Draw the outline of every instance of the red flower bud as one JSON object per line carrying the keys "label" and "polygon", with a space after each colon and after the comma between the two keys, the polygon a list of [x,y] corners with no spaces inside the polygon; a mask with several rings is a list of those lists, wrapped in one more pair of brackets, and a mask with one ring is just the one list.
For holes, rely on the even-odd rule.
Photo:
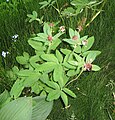
{"label": "red flower bud", "polygon": [[48,41],[52,41],[53,37],[52,39],[52,36],[48,35],[50,36],[47,37]]}
{"label": "red flower bud", "polygon": [[86,63],[84,66],[84,67],[87,71],[91,71],[92,67],[92,64],[90,63]]}
{"label": "red flower bud", "polygon": [[52,23],[50,23],[49,26],[52,27],[55,25]]}
{"label": "red flower bud", "polygon": [[77,37],[76,35],[72,37],[72,40],[77,40],[78,39],[78,35]]}

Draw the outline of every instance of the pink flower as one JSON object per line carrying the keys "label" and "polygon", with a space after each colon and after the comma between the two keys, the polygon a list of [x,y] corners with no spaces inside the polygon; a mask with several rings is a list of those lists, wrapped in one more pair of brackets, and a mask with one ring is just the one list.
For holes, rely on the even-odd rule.
{"label": "pink flower", "polygon": [[78,35],[77,37],[76,35],[72,37],[72,40],[77,40],[78,39]]}
{"label": "pink flower", "polygon": [[83,40],[82,43],[83,45],[87,45],[88,41],[89,40]]}
{"label": "pink flower", "polygon": [[54,27],[54,24],[52,23],[49,24],[50,27]]}
{"label": "pink flower", "polygon": [[85,70],[90,71],[91,71],[92,67],[92,64],[90,63],[86,63],[84,66]]}
{"label": "pink flower", "polygon": [[60,26],[60,28],[59,28],[61,32],[65,32],[65,26]]}
{"label": "pink flower", "polygon": [[47,39],[49,40],[47,41],[52,41],[53,40],[52,36],[48,35]]}

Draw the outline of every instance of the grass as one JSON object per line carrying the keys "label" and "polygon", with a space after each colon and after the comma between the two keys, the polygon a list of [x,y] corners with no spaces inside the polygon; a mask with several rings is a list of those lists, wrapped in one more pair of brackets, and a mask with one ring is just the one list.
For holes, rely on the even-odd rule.
{"label": "grass", "polygon": [[51,120],[65,120],[71,116],[73,110],[74,112],[77,120],[113,120],[115,119],[114,106],[113,102],[114,100],[113,93],[115,89],[114,88],[115,83],[111,83],[110,85],[111,80],[114,82],[115,75],[114,77],[115,70],[114,68],[115,64],[114,59],[115,61],[115,54],[114,56],[115,46],[115,41],[114,30],[115,25],[114,21],[115,16],[114,14],[115,10],[113,9],[115,5],[113,1],[108,1],[105,7],[104,8],[104,12],[101,13],[91,25],[90,27],[85,30],[85,33],[87,33],[90,35],[94,35],[95,37],[95,43],[92,49],[96,49],[101,51],[102,52],[95,62],[100,65],[102,69],[100,72],[94,73],[87,73],[83,75],[82,76],[76,83],[76,84],[71,86],[71,89],[72,87],[75,93],[76,91],[77,98],[73,100],[71,98],[70,101],[71,107],[66,110],[61,110],[62,106],[60,105],[59,107],[59,104],[55,105],[54,110],[51,115]]}
{"label": "grass", "polygon": [[[114,53],[115,49],[115,33],[114,35],[115,27],[115,14],[114,16],[115,11],[114,6],[115,8],[115,4],[113,0],[108,0],[104,8],[104,10],[95,20],[83,33],[83,34],[94,35],[95,37],[95,43],[92,49],[96,49],[101,51],[102,52],[100,56],[96,59],[95,63],[101,66],[101,68],[102,68],[100,72],[93,73],[93,72],[83,74],[75,83],[70,86],[72,90],[76,93],[77,97],[78,98],[74,99],[69,98],[71,107],[67,109],[64,109],[60,100],[56,101],[55,102],[54,107],[49,117],[50,120],[66,120],[70,118],[73,112],[74,112],[76,119],[77,120],[114,120],[115,118],[115,108],[114,110],[115,105],[113,104],[114,100],[113,94],[115,85],[114,79],[115,77],[114,75],[115,71],[114,67],[115,65],[115,57]],[[30,0],[30,2],[22,2],[22,0],[20,0],[20,4],[18,5],[19,9],[12,10],[12,8],[8,8],[0,9],[0,19],[1,17],[0,24],[0,54],[3,50],[6,51],[10,51],[10,54],[6,60],[1,57],[0,60],[1,60],[0,83],[0,89],[1,93],[5,88],[9,90],[11,86],[8,82],[4,68],[6,69],[10,68],[14,65],[17,64],[15,60],[16,55],[21,55],[23,51],[27,51],[31,54],[33,53],[32,49],[27,45],[27,41],[28,39],[32,34],[33,33],[37,33],[41,29],[36,22],[29,24],[30,23],[24,21],[26,21],[26,15],[34,10],[38,12],[39,16],[41,17],[44,12],[45,11],[39,11],[39,8],[38,1],[33,0],[35,1]],[[57,21],[60,19],[55,15],[56,11],[51,12],[52,8],[46,10],[47,12],[44,19],[47,21]],[[16,34],[20,35],[16,43],[13,43],[11,37]],[[71,23],[67,21],[66,25],[67,24],[74,27],[76,24],[74,20],[73,19]],[[59,4],[60,6],[69,1],[70,0],[59,0]]]}

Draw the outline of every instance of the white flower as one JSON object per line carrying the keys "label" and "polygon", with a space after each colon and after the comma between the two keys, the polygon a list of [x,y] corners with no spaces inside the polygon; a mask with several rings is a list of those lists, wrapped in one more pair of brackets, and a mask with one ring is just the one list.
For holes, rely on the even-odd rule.
{"label": "white flower", "polygon": [[9,55],[9,52],[6,52],[2,51],[2,56],[5,58],[8,53]]}
{"label": "white flower", "polygon": [[65,32],[65,26],[60,26],[60,30],[61,32]]}
{"label": "white flower", "polygon": [[6,0],[6,2],[9,2],[9,0]]}
{"label": "white flower", "polygon": [[12,36],[12,39],[15,43],[17,40],[15,39],[17,39],[19,35],[18,34],[14,34],[16,35]]}
{"label": "white flower", "polygon": [[89,40],[83,40],[82,43],[83,45],[87,45],[88,41]]}
{"label": "white flower", "polygon": [[19,35],[18,34],[14,34],[16,35],[12,36],[13,39],[17,39]]}

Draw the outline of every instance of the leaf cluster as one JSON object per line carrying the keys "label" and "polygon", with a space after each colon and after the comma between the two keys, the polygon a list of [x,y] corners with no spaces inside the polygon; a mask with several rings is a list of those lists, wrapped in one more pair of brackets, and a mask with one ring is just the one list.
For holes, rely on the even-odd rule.
{"label": "leaf cluster", "polygon": [[[29,45],[35,50],[35,55],[31,56],[26,52],[23,53],[23,56],[17,56],[16,58],[17,62],[23,66],[20,70],[16,65],[12,70],[13,76],[15,82],[10,92],[11,97],[15,99],[19,97],[22,93],[23,89],[27,87],[31,89],[31,93],[34,93],[41,96],[45,95],[47,101],[52,101],[61,98],[63,102],[66,107],[68,106],[68,95],[74,98],[76,97],[75,93],[73,93],[69,88],[68,90],[68,85],[72,82],[78,79],[82,72],[87,71],[96,71],[101,70],[99,66],[93,64],[93,62],[97,56],[101,53],[100,51],[90,50],[94,42],[94,38],[93,36],[89,37],[87,35],[82,37],[81,38],[79,32],[76,31],[71,28],[69,28],[69,34],[70,38],[63,38],[62,35],[66,33],[60,30],[59,31],[59,32],[55,34],[52,28],[48,23],[44,23],[43,29],[43,33],[39,33],[34,37],[30,38],[28,41]],[[59,47],[60,44],[68,44],[70,48],[63,47]]]}
{"label": "leaf cluster", "polygon": [[46,102],[45,97],[43,96],[41,97],[39,96],[31,98],[33,97],[21,97],[15,100],[11,100],[10,93],[9,95],[8,91],[4,91],[0,96],[0,119],[3,120],[21,120],[19,119],[26,120],[45,120],[51,111],[52,110],[53,102]]}

